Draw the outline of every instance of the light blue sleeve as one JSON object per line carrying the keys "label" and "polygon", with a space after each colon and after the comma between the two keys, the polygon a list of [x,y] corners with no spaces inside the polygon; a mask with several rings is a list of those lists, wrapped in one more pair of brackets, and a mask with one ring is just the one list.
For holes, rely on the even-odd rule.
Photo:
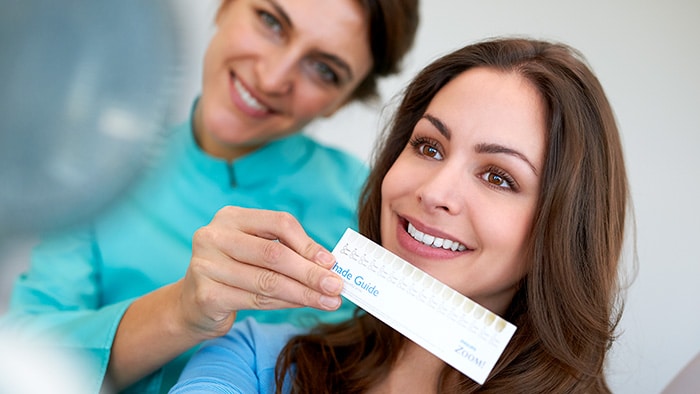
{"label": "light blue sleeve", "polygon": [[8,313],[0,319],[0,329],[10,335],[47,340],[59,347],[85,356],[94,369],[92,385],[95,393],[99,392],[109,360],[110,350],[121,317],[130,304],[131,300],[103,307],[100,306],[99,272],[89,230],[83,230],[49,239],[43,242],[32,251],[32,260],[29,270],[20,276],[15,283]]}
{"label": "light blue sleeve", "polygon": [[275,393],[274,371],[277,358],[282,348],[293,335],[300,333],[304,330],[290,324],[260,324],[250,317],[242,321],[237,321],[229,333],[222,337],[205,342],[187,364],[177,384],[170,390],[170,394],[197,393]]}

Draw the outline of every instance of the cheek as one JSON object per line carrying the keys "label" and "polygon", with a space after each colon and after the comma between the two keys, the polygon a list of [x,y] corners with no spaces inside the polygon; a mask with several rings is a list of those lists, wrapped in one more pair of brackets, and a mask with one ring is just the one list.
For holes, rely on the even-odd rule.
{"label": "cheek", "polygon": [[386,174],[382,183],[381,191],[383,203],[386,203],[404,194],[405,189],[410,188],[409,184],[412,178],[406,174],[401,157],[399,157]]}
{"label": "cheek", "polygon": [[217,33],[210,42],[205,52],[203,60],[203,84],[213,90],[226,89],[227,85],[222,83],[221,78],[228,74],[229,64],[228,59],[232,58],[231,48],[238,47],[238,42],[226,39],[221,33]]}
{"label": "cheek", "polygon": [[499,251],[497,259],[507,263],[506,271],[517,273],[517,276],[522,276],[526,269],[525,253],[530,234],[532,219],[532,215],[528,213],[512,211],[510,216],[503,216],[498,220],[486,218],[485,221],[489,223],[488,233],[490,234],[490,242],[493,249]]}
{"label": "cheek", "polygon": [[319,87],[315,82],[308,80],[302,76],[297,81],[295,89],[296,89],[294,104],[294,112],[301,119],[311,120],[319,116],[328,116],[333,114],[338,108],[342,107],[345,101],[349,96],[350,92],[346,89],[335,90],[337,89]]}
{"label": "cheek", "polygon": [[395,205],[397,200],[404,195],[403,189],[406,187],[406,181],[402,182],[403,177],[399,167],[396,166],[398,160],[387,173],[384,178],[381,185],[381,210],[380,214],[381,222],[381,231],[383,235],[382,239],[386,239],[384,236],[385,232],[393,228],[391,221],[392,215],[392,206]]}
{"label": "cheek", "polygon": [[215,69],[215,63],[219,62],[220,51],[221,53],[220,45],[216,38],[209,42],[209,44],[206,49],[203,60],[203,71],[205,72],[205,76],[210,73]]}
{"label": "cheek", "polygon": [[314,81],[312,76],[306,75],[300,71],[294,83],[295,87],[295,94],[294,108],[295,112],[299,117],[303,117],[309,119],[319,116],[330,116],[345,105],[351,101],[351,97],[359,82],[338,87],[324,86],[319,85],[319,81]]}

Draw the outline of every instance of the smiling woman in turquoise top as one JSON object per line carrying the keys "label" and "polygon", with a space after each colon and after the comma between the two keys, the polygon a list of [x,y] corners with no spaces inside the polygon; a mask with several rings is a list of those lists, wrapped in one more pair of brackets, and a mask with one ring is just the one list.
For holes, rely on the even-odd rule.
{"label": "smiling woman in turquoise top", "polygon": [[52,336],[62,347],[87,352],[94,362],[93,389],[96,394],[107,380],[109,390],[144,393],[168,392],[192,350],[203,340],[225,334],[235,321],[250,315],[263,322],[289,322],[300,326],[312,316],[331,322],[347,317],[352,305],[341,305],[340,280],[329,270],[334,259],[328,251],[348,227],[356,227],[356,204],[367,170],[363,163],[344,152],[321,145],[300,132],[306,124],[321,116],[329,116],[348,102],[375,98],[377,78],[397,72],[402,58],[412,46],[418,22],[418,0],[345,0],[330,2],[322,0],[222,0],[216,15],[217,29],[204,56],[201,96],[195,101],[189,121],[172,129],[155,163],[129,195],[99,218],[77,230],[45,237],[33,251],[30,268],[16,282],[8,315],[3,317],[0,327],[27,336]]}

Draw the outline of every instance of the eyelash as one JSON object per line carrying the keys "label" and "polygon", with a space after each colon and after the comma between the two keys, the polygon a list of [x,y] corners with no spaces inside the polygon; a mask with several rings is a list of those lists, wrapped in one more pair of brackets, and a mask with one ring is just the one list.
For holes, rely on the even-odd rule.
{"label": "eyelash", "polygon": [[[494,166],[489,166],[480,176],[482,180],[486,182],[491,187],[498,189],[503,189],[516,192],[519,190],[518,185],[514,178],[505,171],[498,167]],[[414,137],[408,142],[418,156],[434,160],[442,160],[442,158],[436,158],[433,156],[426,155],[423,151],[423,149],[428,148],[433,149],[437,155],[443,156],[440,147],[441,147],[440,143],[432,138],[422,137]],[[496,176],[502,180],[500,184],[495,184],[489,181],[490,176]],[[504,181],[507,187],[501,186]]]}
{"label": "eyelash", "polygon": [[272,30],[275,35],[279,35],[283,29],[282,25],[278,19],[271,13],[264,10],[260,9],[255,11],[259,18],[266,28]]}
{"label": "eyelash", "polygon": [[440,143],[436,140],[431,138],[423,137],[412,137],[409,143],[415,153],[421,157],[436,160],[442,160],[441,158],[437,158],[429,156],[423,153],[422,148],[430,148],[435,150],[438,155],[442,156],[441,147]]}
{"label": "eyelash", "polygon": [[313,73],[319,77],[321,81],[325,83],[329,83],[334,86],[340,86],[340,79],[335,71],[327,64],[321,61],[313,60],[308,60],[308,65]]}
{"label": "eyelash", "polygon": [[[490,186],[500,189],[505,189],[509,191],[513,191],[517,192],[519,190],[518,185],[514,178],[509,174],[503,170],[494,166],[490,166],[481,174],[481,178]],[[489,181],[489,175],[498,177],[507,184],[507,187],[501,186],[501,184],[495,184]]]}

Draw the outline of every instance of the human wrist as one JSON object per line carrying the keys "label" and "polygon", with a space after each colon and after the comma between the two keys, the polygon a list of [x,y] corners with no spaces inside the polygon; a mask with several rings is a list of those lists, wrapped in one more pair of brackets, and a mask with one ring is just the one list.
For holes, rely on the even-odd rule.
{"label": "human wrist", "polygon": [[203,313],[202,314],[203,307],[190,300],[183,290],[183,285],[182,280],[170,285],[169,291],[173,293],[167,300],[175,300],[172,304],[172,310],[169,314],[170,319],[169,328],[174,335],[184,337],[195,343],[221,336],[227,333],[232,325],[235,318],[235,313],[232,313],[219,320],[214,319]]}

